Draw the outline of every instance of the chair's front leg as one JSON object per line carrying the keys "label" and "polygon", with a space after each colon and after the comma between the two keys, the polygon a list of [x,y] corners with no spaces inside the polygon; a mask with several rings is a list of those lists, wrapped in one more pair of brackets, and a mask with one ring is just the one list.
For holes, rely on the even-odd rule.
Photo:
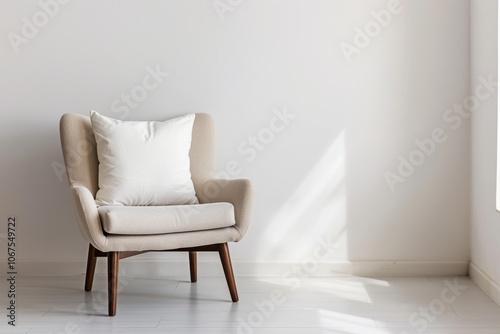
{"label": "chair's front leg", "polygon": [[219,244],[219,255],[221,260],[225,275],[228,286],[230,291],[231,297],[233,302],[238,302],[239,298],[238,295],[232,266],[228,247],[227,243]]}
{"label": "chair's front leg", "polygon": [[108,255],[108,312],[109,316],[115,316],[116,314],[118,282],[119,262],[119,252],[109,252]]}
{"label": "chair's front leg", "polygon": [[85,284],[85,291],[91,291],[92,289],[93,282],[95,271],[96,263],[97,257],[96,259],[95,253],[96,249],[91,245],[93,244],[89,244],[87,266]]}
{"label": "chair's front leg", "polygon": [[193,283],[197,282],[197,253],[194,251],[189,251],[189,256],[190,270],[190,274],[191,282]]}

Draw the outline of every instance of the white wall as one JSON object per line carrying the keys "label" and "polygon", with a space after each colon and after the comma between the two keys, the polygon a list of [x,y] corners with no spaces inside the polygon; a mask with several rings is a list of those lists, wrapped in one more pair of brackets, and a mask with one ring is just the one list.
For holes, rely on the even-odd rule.
{"label": "white wall", "polygon": [[[471,275],[476,282],[495,299],[500,302],[500,213],[495,210],[496,192],[496,171],[497,111],[497,96],[481,104],[480,109],[472,116],[472,215],[471,238]],[[492,74],[497,79],[497,53],[498,37],[497,14],[498,2],[494,0],[472,0],[471,8],[471,86],[475,87],[478,83],[477,77]]]}
{"label": "white wall", "polygon": [[[216,120],[218,169],[224,170],[227,162],[234,159],[243,165],[239,176],[252,179],[257,187],[253,224],[244,241],[231,247],[234,262],[298,262],[311,255],[320,238],[335,240],[336,250],[326,266],[327,270],[404,274],[413,269],[413,274],[464,273],[469,254],[470,128],[467,122],[456,132],[442,118],[447,108],[462,101],[469,94],[469,3],[465,0],[434,0],[403,1],[384,28],[347,61],[339,46],[342,42],[353,44],[357,28],[370,27],[374,19],[370,12],[388,9],[388,1],[360,0],[355,1],[255,0],[243,2],[220,19],[211,1],[108,1],[88,0],[61,5],[59,12],[15,53],[8,38],[9,31],[20,35],[25,15],[30,20],[41,9],[36,1],[0,2],[0,114],[2,154],[0,161],[0,210],[3,221],[11,214],[19,216],[19,260],[34,263],[85,260],[86,245],[75,224],[65,181],[60,184],[51,164],[62,161],[58,133],[58,120],[64,112],[86,113],[93,108],[110,117],[124,117],[111,108],[113,101],[142,82],[148,65],[170,72],[170,76],[125,118],[131,120],[165,119],[188,112],[209,112]],[[397,171],[400,155],[407,158],[417,147],[414,141],[429,138],[434,128],[442,128],[447,139],[402,183],[397,183],[392,193],[383,174]],[[297,117],[250,161],[238,151],[239,145],[269,125],[274,110],[284,108]],[[170,259],[176,256],[160,254],[149,259]],[[343,267],[334,264],[362,264]]]}

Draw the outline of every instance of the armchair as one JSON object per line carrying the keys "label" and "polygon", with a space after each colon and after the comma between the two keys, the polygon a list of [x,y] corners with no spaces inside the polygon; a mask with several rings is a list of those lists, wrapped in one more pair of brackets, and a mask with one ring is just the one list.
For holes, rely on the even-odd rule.
{"label": "armchair", "polygon": [[[243,238],[249,226],[253,199],[253,186],[250,181],[242,179],[234,180],[223,180],[213,179],[214,171],[214,127],[212,118],[206,114],[196,114],[193,126],[191,147],[189,152],[191,176],[200,205],[152,207],[117,207],[122,210],[132,210],[116,217],[127,217],[127,222],[123,225],[132,228],[125,233],[115,231],[106,222],[106,207],[98,207],[94,201],[98,190],[98,159],[95,139],[90,118],[82,115],[69,113],[62,116],[60,123],[60,133],[63,155],[79,228],[89,245],[85,284],[85,291],[91,292],[97,257],[107,257],[108,285],[108,314],[113,317],[116,313],[119,260],[128,257],[152,251],[180,251],[189,253],[190,277],[192,283],[197,282],[197,252],[214,251],[219,253],[232,301],[237,303],[238,295],[229,253],[228,242],[237,242]],[[169,223],[169,219],[186,219],[192,215],[178,215],[179,210],[196,210],[200,224],[194,224],[195,229],[179,231],[175,229],[176,223]],[[233,223],[218,226],[216,221],[219,209],[211,210],[207,203],[225,204],[226,218],[228,206]],[[148,214],[155,215],[155,223],[159,223],[157,217],[162,217],[166,225],[160,229],[154,224],[148,224],[146,219],[135,222],[134,217],[143,217],[147,218]]]}

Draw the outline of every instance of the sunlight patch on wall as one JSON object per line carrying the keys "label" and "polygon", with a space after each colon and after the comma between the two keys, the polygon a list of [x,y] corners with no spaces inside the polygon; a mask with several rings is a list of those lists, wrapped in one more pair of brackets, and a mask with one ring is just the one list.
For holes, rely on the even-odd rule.
{"label": "sunlight patch on wall", "polygon": [[335,243],[336,250],[330,259],[346,259],[346,220],[345,149],[345,133],[342,131],[307,175],[271,221],[267,230],[262,234],[265,239],[265,247],[258,258],[265,258],[268,253],[279,254],[282,259],[285,255],[288,260],[296,261],[310,255],[314,246],[318,244],[318,240],[330,240]]}

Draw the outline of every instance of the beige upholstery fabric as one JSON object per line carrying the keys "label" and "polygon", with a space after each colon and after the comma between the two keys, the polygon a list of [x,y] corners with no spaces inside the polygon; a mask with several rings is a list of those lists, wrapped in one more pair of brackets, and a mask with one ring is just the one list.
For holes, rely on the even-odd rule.
{"label": "beige upholstery fabric", "polygon": [[113,235],[105,234],[95,202],[95,197],[98,187],[98,161],[95,146],[96,145],[90,122],[90,118],[79,114],[65,114],[61,119],[60,126],[61,144],[79,227],[83,235],[94,247],[103,252],[116,251],[129,251],[162,250],[200,246],[241,240],[248,228],[250,221],[253,198],[253,185],[247,180],[210,180],[214,173],[214,128],[212,118],[206,114],[197,114],[193,127],[192,142],[190,152],[191,172],[197,196],[201,203],[211,203],[224,202],[231,203],[234,207],[235,222],[234,226],[209,230],[152,235]]}
{"label": "beige upholstery fabric", "polygon": [[186,205],[154,206],[150,207],[144,206],[102,206],[98,207],[98,211],[104,231],[110,234],[139,235],[145,235],[197,231],[214,229],[232,226],[235,224],[234,215],[234,208],[232,204],[222,202],[197,205]]}

